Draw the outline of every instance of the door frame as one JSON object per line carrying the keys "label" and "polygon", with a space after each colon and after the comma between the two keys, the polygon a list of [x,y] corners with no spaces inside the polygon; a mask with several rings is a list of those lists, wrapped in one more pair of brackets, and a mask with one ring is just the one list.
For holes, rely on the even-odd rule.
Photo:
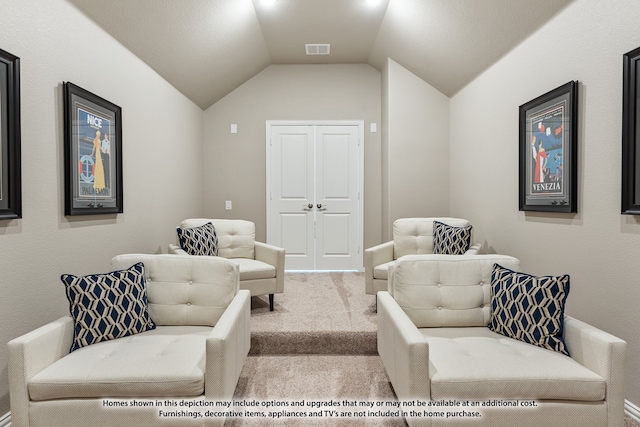
{"label": "door frame", "polygon": [[363,251],[364,239],[364,120],[266,120],[266,144],[265,146],[266,154],[266,224],[267,228],[266,233],[267,244],[271,242],[271,223],[273,220],[271,213],[271,151],[269,148],[271,145],[271,129],[274,126],[358,126],[358,132],[358,218],[358,266],[357,271],[364,271]]}

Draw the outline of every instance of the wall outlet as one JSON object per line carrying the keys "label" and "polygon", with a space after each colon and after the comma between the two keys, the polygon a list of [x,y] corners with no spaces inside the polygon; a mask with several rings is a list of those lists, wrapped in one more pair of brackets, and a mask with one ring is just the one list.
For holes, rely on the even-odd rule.
{"label": "wall outlet", "polygon": [[232,201],[228,200],[226,201],[225,202],[225,209],[228,210],[232,210]]}

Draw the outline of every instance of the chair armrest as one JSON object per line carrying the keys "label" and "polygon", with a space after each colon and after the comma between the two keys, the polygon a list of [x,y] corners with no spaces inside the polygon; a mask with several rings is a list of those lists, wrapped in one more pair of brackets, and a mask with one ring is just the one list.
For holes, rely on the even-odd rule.
{"label": "chair armrest", "polygon": [[464,255],[476,255],[481,254],[481,249],[482,245],[480,243],[476,243],[476,244],[471,245],[469,249],[466,251]]}
{"label": "chair armrest", "polygon": [[28,383],[33,376],[69,353],[73,339],[74,330],[73,319],[69,316],[65,316],[12,340],[7,344],[8,356],[8,368],[12,422],[13,425],[29,425],[28,404],[29,404]]}
{"label": "chair armrest", "polygon": [[606,382],[606,393],[608,420],[608,425],[623,425],[624,404],[625,396],[625,377],[626,349],[627,345],[625,341],[581,321],[565,315],[564,326],[564,336],[571,358],[604,378]]}
{"label": "chair armrest", "polygon": [[168,252],[169,254],[188,255],[187,252],[182,249],[179,245],[173,244],[169,244],[168,247]]}
{"label": "chair armrest", "polygon": [[377,322],[378,326],[377,337],[378,351],[399,400],[412,400],[417,399],[430,400],[429,351],[428,342],[402,309],[388,292],[382,291],[377,293],[378,303]]}
{"label": "chair armrest", "polygon": [[250,348],[250,290],[239,290],[207,338],[206,349],[205,396],[206,400],[231,400]]}
{"label": "chair armrest", "polygon": [[374,268],[379,265],[393,260],[394,258],[393,247],[394,249],[393,240],[367,249],[364,252],[365,280],[365,290],[367,294],[375,294],[373,285],[374,275]]}
{"label": "chair armrest", "polygon": [[272,265],[276,268],[276,293],[284,293],[284,279],[285,257],[285,249],[261,242],[255,241],[255,259],[266,263]]}

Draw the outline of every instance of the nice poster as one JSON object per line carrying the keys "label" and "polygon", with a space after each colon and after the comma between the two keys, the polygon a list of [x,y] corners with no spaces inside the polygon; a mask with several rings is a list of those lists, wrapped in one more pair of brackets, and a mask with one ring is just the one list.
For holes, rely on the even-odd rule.
{"label": "nice poster", "polygon": [[112,127],[110,118],[83,106],[78,105],[77,110],[77,156],[78,180],[77,185],[78,191],[77,195],[78,199],[102,200],[112,198],[111,178],[113,174],[113,166],[111,161],[112,149]]}

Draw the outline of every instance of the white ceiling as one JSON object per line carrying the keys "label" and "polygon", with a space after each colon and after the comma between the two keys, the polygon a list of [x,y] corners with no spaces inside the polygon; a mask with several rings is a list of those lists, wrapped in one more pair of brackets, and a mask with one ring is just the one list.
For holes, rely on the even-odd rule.
{"label": "white ceiling", "polygon": [[[572,0],[380,0],[375,6],[364,0],[279,0],[268,6],[257,0],[68,0],[204,110],[271,64],[340,63],[367,63],[381,71],[386,58],[391,58],[448,96],[454,94],[546,22]],[[327,56],[305,56],[305,43],[331,43],[331,54]]]}

